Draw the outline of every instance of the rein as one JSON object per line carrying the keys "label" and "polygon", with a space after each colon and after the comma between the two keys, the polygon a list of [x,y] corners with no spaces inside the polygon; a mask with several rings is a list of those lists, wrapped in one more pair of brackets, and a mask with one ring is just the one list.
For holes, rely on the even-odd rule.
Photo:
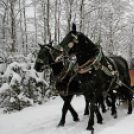
{"label": "rein", "polygon": [[67,75],[70,70],[71,66],[71,64],[72,63],[68,62],[63,69],[61,73],[57,76],[56,75],[56,80],[57,82],[61,82]]}
{"label": "rein", "polygon": [[39,63],[41,63],[45,65],[42,66],[42,69],[45,69],[47,65],[48,66],[54,65],[61,62],[63,61],[54,62],[50,64],[45,64],[44,63],[44,60],[37,58],[36,62]]}
{"label": "rein", "polygon": [[[58,76],[54,76],[57,78],[55,80],[58,82],[60,82],[65,78],[68,73],[70,69],[71,67],[72,69],[72,63],[68,62],[69,63],[66,62],[64,67],[60,74]],[[37,59],[37,62],[40,63],[44,64],[42,67],[42,69],[45,69],[47,65],[48,66],[49,66],[57,64],[63,62],[61,61],[56,62],[49,64],[45,65],[43,59],[41,62],[41,59]]]}

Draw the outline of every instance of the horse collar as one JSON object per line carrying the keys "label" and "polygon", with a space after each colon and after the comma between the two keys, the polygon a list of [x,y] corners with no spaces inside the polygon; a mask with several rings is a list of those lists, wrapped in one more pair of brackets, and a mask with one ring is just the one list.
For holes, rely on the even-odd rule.
{"label": "horse collar", "polygon": [[102,52],[100,47],[99,51],[100,50],[99,54],[95,57],[91,59],[90,59],[85,63],[82,65],[77,67],[77,68],[78,69],[74,68],[74,71],[79,73],[82,74],[83,74],[93,69],[94,67],[96,71],[97,70],[100,68],[101,63],[100,62],[102,58]]}
{"label": "horse collar", "polygon": [[72,62],[65,62],[65,65],[63,69],[59,75],[57,76],[56,77],[56,81],[59,82],[60,82],[66,77],[70,70],[72,70],[73,64]]}

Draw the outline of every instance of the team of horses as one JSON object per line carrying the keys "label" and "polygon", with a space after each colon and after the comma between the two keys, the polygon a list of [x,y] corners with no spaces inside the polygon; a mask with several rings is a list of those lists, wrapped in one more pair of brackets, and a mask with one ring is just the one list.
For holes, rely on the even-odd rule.
{"label": "team of horses", "polygon": [[[35,70],[39,72],[43,71],[47,65],[52,68],[52,77],[56,87],[57,92],[62,98],[64,102],[62,110],[62,116],[58,126],[64,126],[66,114],[69,109],[73,117],[74,121],[80,121],[77,113],[71,105],[70,103],[74,95],[79,94],[84,95],[86,104],[84,114],[89,115],[89,119],[87,129],[93,131],[94,129],[94,114],[96,114],[97,120],[98,123],[102,124],[103,119],[99,107],[101,106],[103,112],[106,112],[106,110],[104,102],[104,98],[106,98],[107,102],[111,107],[111,113],[116,119],[117,115],[117,111],[116,108],[115,103],[117,96],[123,97],[128,103],[128,110],[127,114],[132,114],[133,109],[132,106],[133,93],[131,89],[130,80],[128,65],[125,59],[121,57],[106,57],[103,52],[101,46],[93,43],[90,39],[81,32],[76,31],[76,26],[74,23],[72,26],[72,30],[67,34],[59,45],[52,47],[52,43],[43,45],[40,45],[40,51],[39,51],[35,65]],[[71,61],[71,60],[74,55],[77,57],[75,63]],[[111,100],[111,103],[108,103],[108,96]],[[56,60],[58,56],[61,56],[60,60]],[[116,88],[117,86],[118,84],[118,88]],[[116,89],[116,95],[115,91]]]}

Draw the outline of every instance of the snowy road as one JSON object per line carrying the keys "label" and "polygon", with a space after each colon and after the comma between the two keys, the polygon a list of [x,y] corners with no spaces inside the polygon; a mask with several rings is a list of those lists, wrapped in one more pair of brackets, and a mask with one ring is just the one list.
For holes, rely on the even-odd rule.
{"label": "snowy road", "polygon": [[[74,122],[70,113],[68,111],[65,127],[62,127],[58,128],[57,125],[59,122],[61,115],[61,110],[63,103],[63,102],[59,96],[55,100],[51,100],[43,105],[31,107],[25,109],[20,112],[16,112],[11,114],[3,114],[1,109],[0,112],[0,134],[90,134],[90,132],[86,130],[87,125],[88,121],[88,116],[83,116],[84,110],[84,106],[85,104],[83,96],[79,96],[81,97],[74,97],[72,104],[78,113],[79,114],[80,122]],[[130,115],[127,115],[127,109],[126,109],[122,106],[121,105],[118,109],[118,117],[117,119],[113,119],[113,118],[110,114],[110,110],[108,110],[108,112],[104,114],[102,114],[104,120],[102,125],[97,124],[95,119],[95,134],[128,134],[134,134],[134,114]]]}

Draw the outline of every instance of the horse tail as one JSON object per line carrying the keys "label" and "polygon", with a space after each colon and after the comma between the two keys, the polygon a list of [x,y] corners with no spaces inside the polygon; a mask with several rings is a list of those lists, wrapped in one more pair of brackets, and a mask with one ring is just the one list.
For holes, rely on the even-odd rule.
{"label": "horse tail", "polygon": [[[123,58],[122,58],[126,66],[126,67],[125,71],[124,69],[126,76],[124,79],[123,83],[125,83],[130,89],[131,87],[131,80],[129,72],[129,67],[127,61]],[[124,90],[127,98],[126,99],[130,101],[132,101],[133,96],[133,92],[129,89],[125,87],[123,87]]]}
{"label": "horse tail", "polygon": [[131,81],[129,71],[129,67],[127,62],[124,58],[121,57],[119,58],[122,58],[122,59],[124,62],[126,66],[126,69],[123,71],[126,71],[126,74],[125,81],[127,85],[127,86],[131,87]]}

